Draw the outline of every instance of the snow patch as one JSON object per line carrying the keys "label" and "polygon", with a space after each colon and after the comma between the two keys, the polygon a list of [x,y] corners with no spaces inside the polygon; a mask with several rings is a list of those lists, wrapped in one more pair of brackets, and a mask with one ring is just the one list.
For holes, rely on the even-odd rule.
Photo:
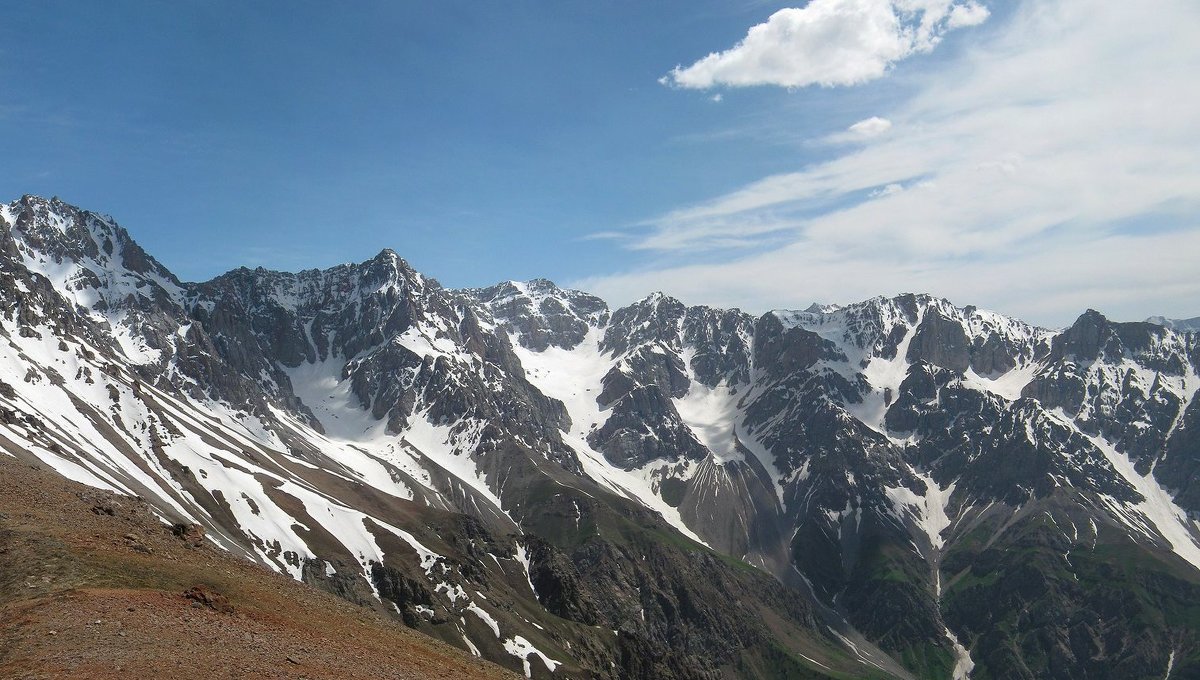
{"label": "snow patch", "polygon": [[945,628],[945,634],[951,643],[953,652],[955,657],[955,664],[952,670],[952,680],[969,680],[975,664],[968,651],[959,641],[949,628]]}
{"label": "snow patch", "polygon": [[926,493],[922,497],[906,487],[884,487],[885,493],[893,505],[898,517],[903,518],[901,513],[905,513],[927,537],[930,546],[936,551],[940,551],[945,545],[945,539],[942,534],[952,523],[946,511],[955,486],[954,482],[943,488],[938,485],[928,473],[913,473],[926,484]]}
{"label": "snow patch", "polygon": [[533,656],[540,658],[550,672],[554,672],[557,666],[561,665],[561,662],[551,659],[519,634],[512,638],[505,640],[503,645],[506,652],[522,660],[525,678],[532,677],[532,668],[528,657]]}
{"label": "snow patch", "polygon": [[1114,511],[1136,530],[1145,532],[1147,527],[1129,518],[1127,510],[1133,510],[1149,521],[1157,531],[1171,546],[1174,552],[1200,570],[1200,544],[1197,540],[1200,523],[1189,518],[1187,512],[1177,505],[1171,495],[1154,480],[1152,472],[1142,476],[1137,472],[1132,461],[1127,455],[1120,452],[1108,441],[1098,436],[1088,436],[1090,440],[1101,450],[1117,472],[1145,498],[1141,503],[1133,504],[1129,503],[1119,504],[1112,498],[1103,497]]}
{"label": "snow patch", "polygon": [[522,566],[526,581],[529,586],[532,593],[537,597],[537,592],[531,580],[530,571],[531,564],[528,552],[524,545],[518,543],[516,547],[516,559]]}
{"label": "snow patch", "polygon": [[[708,387],[693,378],[686,396],[672,400],[679,415],[704,446],[709,449],[718,463],[744,460],[738,448],[735,423],[740,419],[738,388],[721,383],[714,388]],[[687,347],[682,358],[690,373],[692,356],[696,350]]]}
{"label": "snow patch", "polygon": [[1036,376],[1042,364],[1030,363],[1010,370],[993,378],[981,376],[972,369],[967,370],[961,381],[964,386],[977,390],[994,394],[1008,401],[1015,401],[1020,398],[1023,390]]}
{"label": "snow patch", "polygon": [[500,630],[498,622],[487,612],[473,602],[466,605],[466,610],[476,615],[482,621],[492,629],[497,639],[500,639]]}

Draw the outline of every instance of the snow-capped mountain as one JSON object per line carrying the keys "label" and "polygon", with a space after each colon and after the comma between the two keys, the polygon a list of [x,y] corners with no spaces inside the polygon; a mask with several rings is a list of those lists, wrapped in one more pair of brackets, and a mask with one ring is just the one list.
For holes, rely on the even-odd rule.
{"label": "snow-capped mountain", "polygon": [[241,268],[201,284],[181,283],[108,217],[28,195],[0,209],[0,450],[88,484],[143,496],[169,521],[198,521],[217,545],[368,606],[392,612],[410,626],[535,677],[1163,677],[1200,673],[1200,484],[1199,336],[1175,323],[1115,323],[1090,310],[1058,332],[922,294],[761,315],[685,305],[660,293],[615,311],[598,298],[541,280],[466,290],[446,290],[387,249],[368,262],[295,274]]}

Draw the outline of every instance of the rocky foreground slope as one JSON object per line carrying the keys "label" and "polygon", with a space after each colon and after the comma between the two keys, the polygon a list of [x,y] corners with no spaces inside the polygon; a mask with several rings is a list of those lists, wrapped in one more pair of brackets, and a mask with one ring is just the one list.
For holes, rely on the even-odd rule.
{"label": "rocky foreground slope", "polygon": [[1178,325],[1112,322],[1093,310],[1059,332],[921,294],[760,316],[683,304],[659,293],[616,311],[597,298],[540,281],[447,291],[387,250],[368,262],[294,274],[241,268],[201,284],[181,283],[108,217],[28,196],[0,210],[0,450],[93,486],[139,495],[167,522],[201,523],[211,543],[360,604],[531,677],[708,677],[1135,678],[1200,675],[1199,404],[1200,338]]}
{"label": "rocky foreground slope", "polygon": [[0,456],[0,678],[86,678],[101,680],[133,677],[152,678],[386,678],[401,680],[518,677],[510,672],[410,630],[397,623],[207,545],[197,527],[165,527],[146,502],[73,483],[48,470]]}

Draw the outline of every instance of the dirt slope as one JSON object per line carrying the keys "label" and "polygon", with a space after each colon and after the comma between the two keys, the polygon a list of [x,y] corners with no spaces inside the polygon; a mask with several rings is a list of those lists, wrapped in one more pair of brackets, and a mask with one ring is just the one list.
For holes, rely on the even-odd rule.
{"label": "dirt slope", "polygon": [[374,678],[515,678],[504,670],[325,593],[226,554],[190,536],[178,537],[139,500],[98,491],[0,455],[0,678]]}

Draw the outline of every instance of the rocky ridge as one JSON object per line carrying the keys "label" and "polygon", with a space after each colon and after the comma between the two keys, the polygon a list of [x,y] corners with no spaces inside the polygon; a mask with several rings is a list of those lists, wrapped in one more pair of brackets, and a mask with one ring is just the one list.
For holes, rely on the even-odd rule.
{"label": "rocky ridge", "polygon": [[1139,677],[1136,668],[1187,674],[1200,663],[1190,609],[1200,596],[1196,477],[1200,343],[1195,334],[1161,323],[1116,323],[1089,309],[1068,329],[1053,331],[923,294],[761,315],[687,305],[659,293],[621,309],[543,280],[458,291],[445,289],[388,251],[365,263],[297,274],[241,269],[201,284],[181,284],[109,218],[28,196],[0,209],[0,377],[0,447],[86,483],[144,496],[169,520],[203,524],[212,543],[373,608],[530,676],[667,677],[825,675],[844,677]]}

